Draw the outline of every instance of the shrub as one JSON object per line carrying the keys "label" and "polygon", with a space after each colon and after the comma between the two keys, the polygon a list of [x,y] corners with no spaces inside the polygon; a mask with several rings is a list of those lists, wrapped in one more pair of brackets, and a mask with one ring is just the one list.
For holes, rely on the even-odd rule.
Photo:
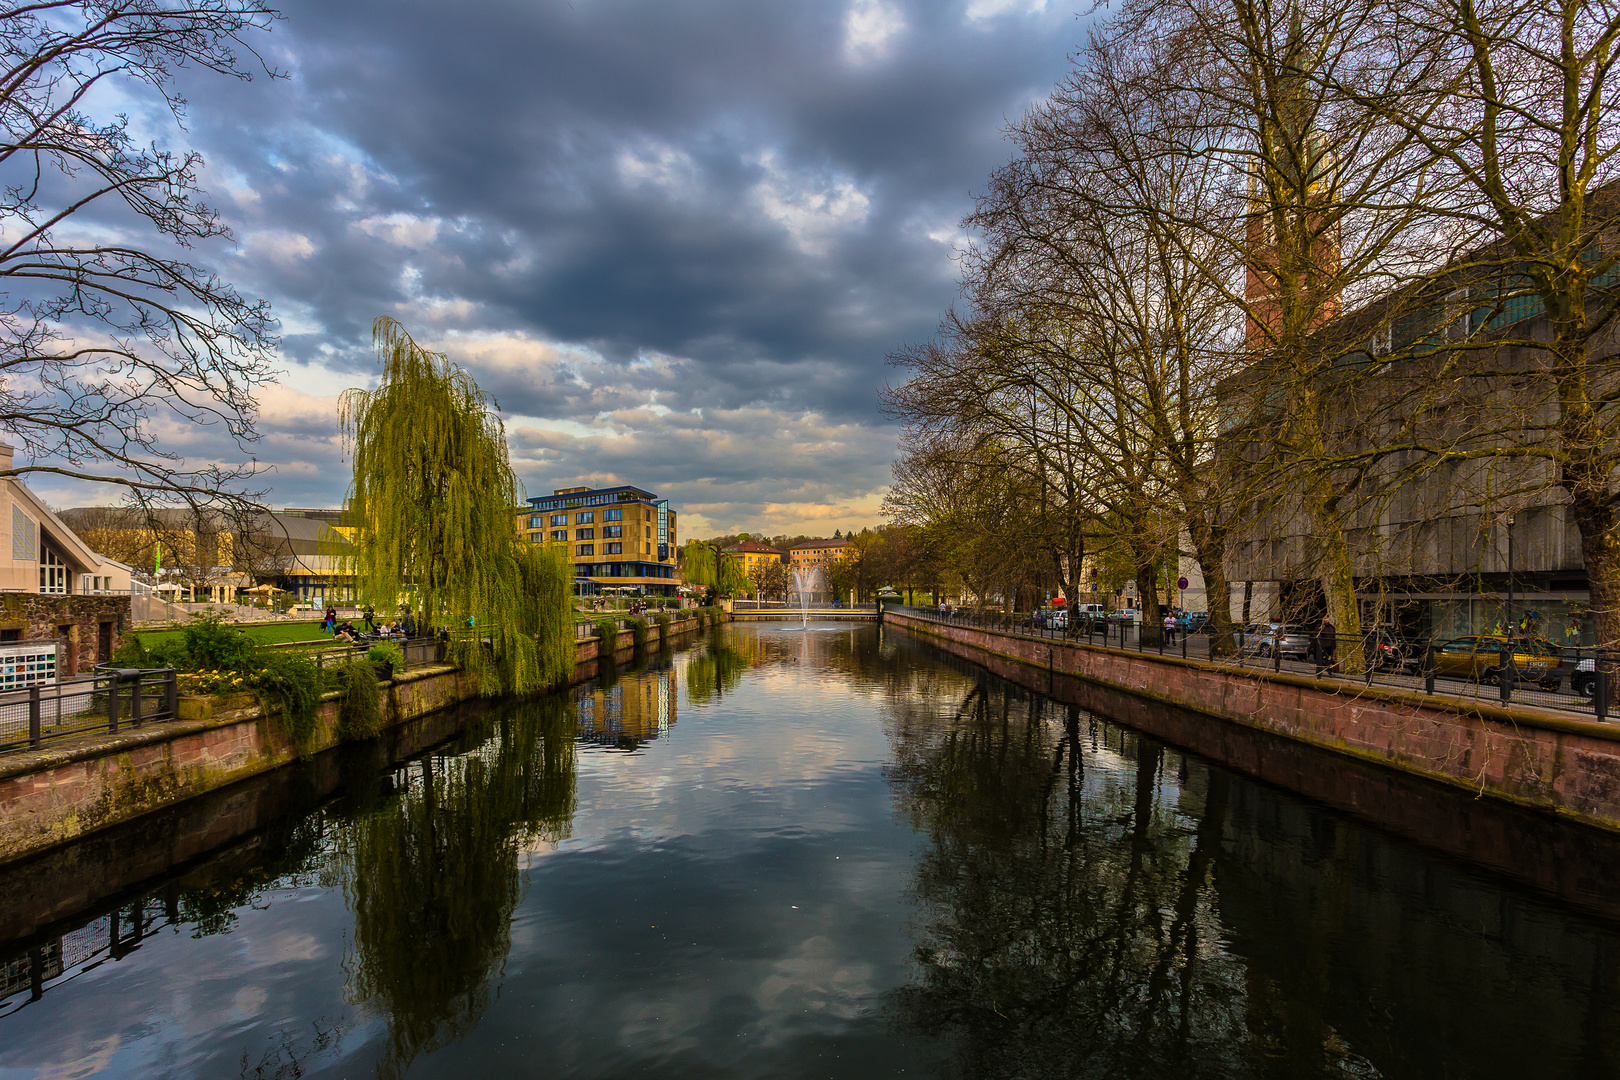
{"label": "shrub", "polygon": [[654,617],[661,638],[668,638],[669,626],[672,620],[668,611],[663,610],[659,610]]}
{"label": "shrub", "polygon": [[252,666],[256,653],[260,651],[258,644],[240,630],[223,622],[217,615],[195,615],[183,631],[184,651],[193,670],[246,670]]}
{"label": "shrub", "polygon": [[368,660],[350,659],[339,672],[343,695],[339,702],[338,717],[338,733],[344,740],[359,740],[376,738],[381,733],[382,723],[379,683],[368,655]]}
{"label": "shrub", "polygon": [[636,653],[641,653],[645,651],[648,638],[648,622],[640,618],[631,618],[627,620],[629,628],[633,635],[633,648]]}
{"label": "shrub", "polygon": [[365,658],[373,664],[386,664],[396,669],[403,668],[405,659],[403,651],[397,643],[392,641],[383,641],[375,644],[369,649]]}
{"label": "shrub", "polygon": [[597,635],[600,639],[599,650],[604,654],[610,655],[616,650],[617,636],[619,632],[617,619],[605,618],[599,620],[595,623]]}
{"label": "shrub", "polygon": [[264,650],[257,659],[257,669],[249,674],[249,682],[260,694],[267,711],[273,707],[279,710],[284,728],[304,753],[311,745],[318,730],[318,708],[326,680],[323,672],[308,655],[290,650]]}

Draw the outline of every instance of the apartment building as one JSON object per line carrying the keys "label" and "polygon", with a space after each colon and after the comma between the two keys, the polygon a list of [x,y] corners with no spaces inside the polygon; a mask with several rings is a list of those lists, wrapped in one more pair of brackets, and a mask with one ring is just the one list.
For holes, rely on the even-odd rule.
{"label": "apartment building", "polygon": [[587,592],[605,588],[638,588],[648,595],[674,595],[679,582],[676,572],[677,516],[666,500],[638,487],[623,485],[605,488],[573,487],[555,490],[552,496],[529,498],[529,509],[519,515],[519,527],[531,543],[567,544],[574,564],[576,581]]}

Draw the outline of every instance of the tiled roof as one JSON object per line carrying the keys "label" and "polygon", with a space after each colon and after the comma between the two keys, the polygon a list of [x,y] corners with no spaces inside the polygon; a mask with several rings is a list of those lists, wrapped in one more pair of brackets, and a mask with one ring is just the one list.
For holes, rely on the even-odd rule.
{"label": "tiled roof", "polygon": [[852,546],[852,541],[840,538],[841,539],[828,539],[807,541],[792,545],[790,551],[803,549],[839,546]]}
{"label": "tiled roof", "polygon": [[782,551],[768,545],[750,539],[726,548],[727,552],[736,552],[781,555]]}

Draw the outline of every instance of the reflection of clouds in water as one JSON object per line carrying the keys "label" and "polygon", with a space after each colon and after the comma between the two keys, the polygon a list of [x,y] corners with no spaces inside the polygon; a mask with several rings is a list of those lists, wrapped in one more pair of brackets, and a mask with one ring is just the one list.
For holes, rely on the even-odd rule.
{"label": "reflection of clouds in water", "polygon": [[76,1058],[49,1066],[39,1072],[33,1074],[36,1080],[75,1080],[102,1072],[111,1062],[113,1057],[120,1048],[121,1040],[119,1036],[113,1035],[88,1044],[88,1052]]}
{"label": "reflection of clouds in water", "polygon": [[252,950],[256,963],[277,963],[285,961],[305,961],[319,958],[328,954],[328,948],[312,934],[296,931],[288,931],[270,936],[254,943]]}
{"label": "reflection of clouds in water", "polygon": [[250,1018],[257,1015],[263,1008],[268,998],[268,992],[261,986],[246,986],[237,990],[232,999],[233,1007],[245,1017]]}
{"label": "reflection of clouds in water", "polygon": [[[797,827],[830,830],[855,827],[863,815],[835,801],[807,797],[821,785],[869,778],[886,758],[887,743],[861,693],[852,695],[846,682],[818,671],[847,649],[850,635],[868,628],[845,625],[823,634],[734,624],[674,657],[671,668],[624,675],[610,690],[578,689],[580,723],[593,743],[609,741],[602,733],[633,728],[661,737],[636,742],[634,755],[584,753],[579,757],[580,797],[573,839],[563,846],[574,851],[711,831],[770,835],[747,805],[764,798],[780,800],[798,790],[807,798],[791,809]],[[645,720],[666,711],[671,721],[660,731]],[[806,709],[816,712],[816,724],[797,722]],[[644,716],[632,718],[632,701]]]}
{"label": "reflection of clouds in water", "polygon": [[846,948],[823,934],[802,939],[792,953],[773,964],[753,995],[762,1015],[760,1035],[767,1044],[790,1037],[805,1023],[822,1027],[828,1019],[847,1021],[858,1018],[877,991],[872,964],[851,959]]}

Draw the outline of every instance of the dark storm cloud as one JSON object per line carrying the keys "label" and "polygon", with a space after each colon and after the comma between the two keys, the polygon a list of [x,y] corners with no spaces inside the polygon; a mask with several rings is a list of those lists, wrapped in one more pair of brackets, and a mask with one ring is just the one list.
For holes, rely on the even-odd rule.
{"label": "dark storm cloud", "polygon": [[[470,365],[510,415],[636,434],[612,445],[655,454],[660,484],[729,490],[712,504],[742,507],[788,502],[763,490],[817,499],[859,481],[872,508],[894,445],[875,408],[885,353],[928,335],[956,292],[952,248],[971,193],[1008,154],[999,129],[1058,79],[1082,30],[1069,9],[1014,2],[981,19],[955,4],[625,0],[290,3],[264,51],[293,78],[239,86],[193,80],[189,140],[208,152],[212,192],[236,227],[241,249],[221,259],[235,280],[272,298],[285,318],[289,384],[310,393],[298,364],[369,374],[369,321],[388,313]],[[751,451],[717,426],[715,409],[762,433],[768,417],[840,431],[840,482],[826,486],[807,459],[794,475],[780,453]],[[585,474],[591,437],[574,431],[525,468],[536,490]],[[612,469],[633,480],[638,462],[613,454]],[[290,408],[307,425],[318,410]],[[301,487],[288,467],[282,486]]]}

